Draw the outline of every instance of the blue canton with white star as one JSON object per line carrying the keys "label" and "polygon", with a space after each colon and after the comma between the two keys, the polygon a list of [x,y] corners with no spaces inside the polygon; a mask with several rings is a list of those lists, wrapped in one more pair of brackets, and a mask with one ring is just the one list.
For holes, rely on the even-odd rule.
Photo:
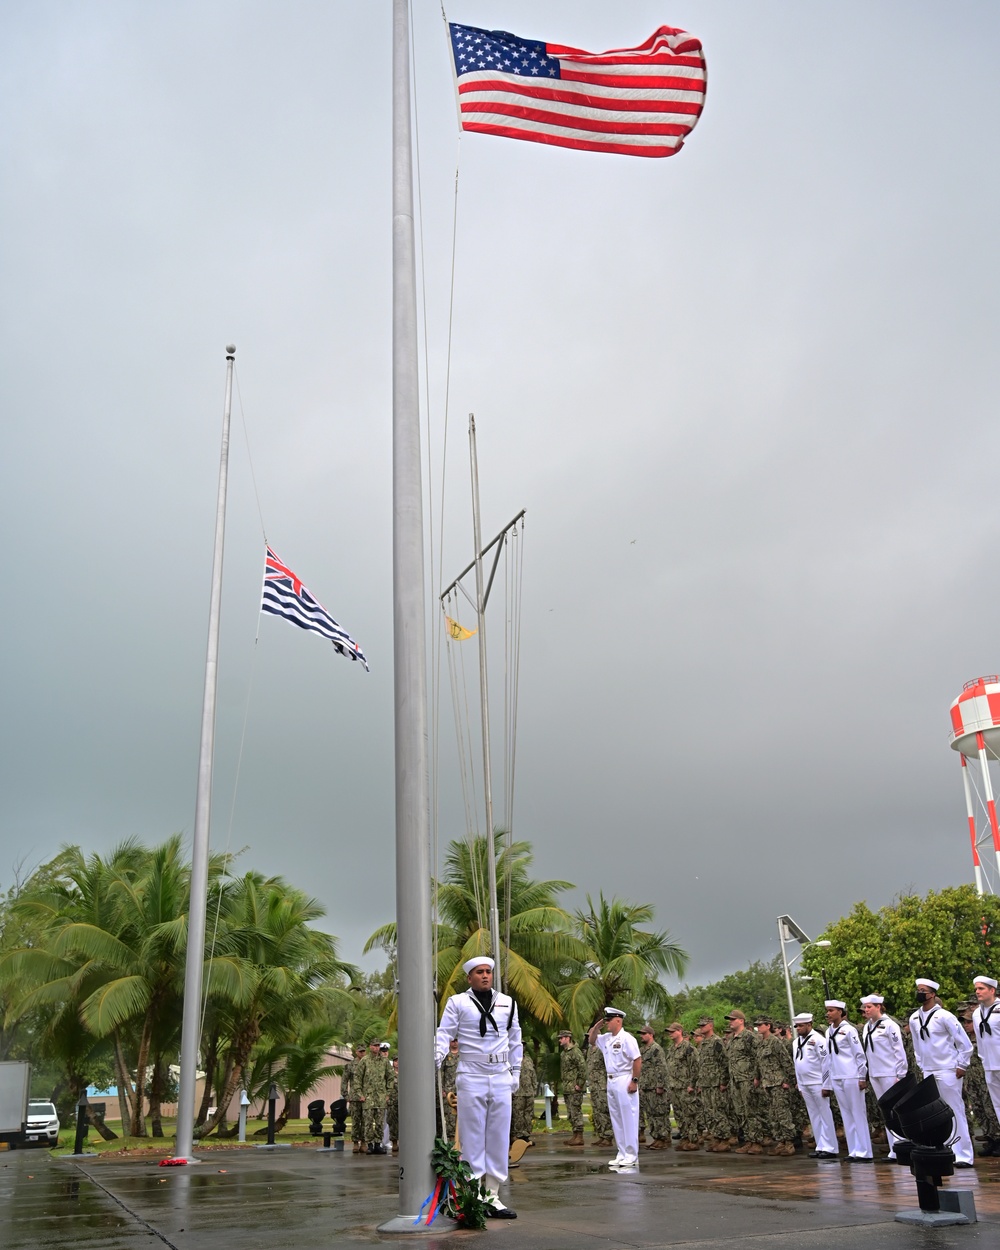
{"label": "blue canton with white star", "polygon": [[457,75],[492,70],[507,74],[519,75],[531,79],[558,79],[560,75],[558,59],[547,54],[545,42],[522,39],[508,32],[483,30],[451,23],[450,30]]}

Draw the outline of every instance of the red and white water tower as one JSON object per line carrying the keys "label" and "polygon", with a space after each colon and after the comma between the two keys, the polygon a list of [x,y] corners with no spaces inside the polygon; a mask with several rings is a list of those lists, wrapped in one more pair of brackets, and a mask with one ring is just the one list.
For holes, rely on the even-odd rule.
{"label": "red and white water tower", "polygon": [[950,711],[952,725],[951,748],[960,753],[976,885],[979,893],[1000,894],[1000,836],[991,767],[1000,768],[1000,675],[988,675],[965,683],[961,695],[952,703]]}

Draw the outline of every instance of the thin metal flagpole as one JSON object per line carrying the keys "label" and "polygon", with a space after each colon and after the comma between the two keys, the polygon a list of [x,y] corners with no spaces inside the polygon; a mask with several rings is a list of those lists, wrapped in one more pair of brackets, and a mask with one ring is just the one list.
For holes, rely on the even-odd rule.
{"label": "thin metal flagpole", "polygon": [[175,1157],[198,1163],[192,1155],[198,1055],[201,1029],[201,1006],[207,915],[207,891],[219,643],[233,374],[236,347],[231,344],[226,347],[227,369],[208,633],[198,778],[192,853],[191,885],[188,922],[180,1065],[180,1079]]}
{"label": "thin metal flagpole", "polygon": [[393,0],[393,130],[392,229],[393,265],[393,564],[396,854],[400,1154],[399,1215],[381,1227],[388,1231],[420,1231],[414,1222],[434,1183],[430,1155],[435,1134],[433,1037],[435,1024],[431,929],[431,889],[424,550],[419,411],[419,387],[409,65],[410,50],[408,0]]}
{"label": "thin metal flagpole", "polygon": [[481,541],[480,502],[475,417],[470,413],[469,428],[475,562],[481,716],[486,827],[486,849],[489,901],[489,924],[492,955],[495,961],[494,984],[498,991],[502,989],[502,968],[497,890],[495,843],[491,775],[491,759],[488,693],[484,587]]}

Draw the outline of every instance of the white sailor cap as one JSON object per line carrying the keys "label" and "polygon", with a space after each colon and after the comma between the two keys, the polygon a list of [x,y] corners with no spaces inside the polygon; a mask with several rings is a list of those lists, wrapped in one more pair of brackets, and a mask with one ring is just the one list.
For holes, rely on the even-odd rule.
{"label": "white sailor cap", "polygon": [[973,984],[983,984],[988,985],[996,989],[998,984],[996,979],[984,975],[980,975],[973,978]]}
{"label": "white sailor cap", "polygon": [[485,966],[492,970],[495,966],[495,960],[490,957],[480,955],[468,960],[463,963],[463,971],[468,975],[473,969]]}
{"label": "white sailor cap", "polygon": [[813,1013],[799,1013],[793,1017],[793,1024],[804,1024],[813,1022]]}
{"label": "white sailor cap", "polygon": [[626,1014],[624,1010],[614,1007],[605,1007],[604,1012],[605,1016],[610,1018],[613,1017],[619,1017],[624,1019]]}
{"label": "white sailor cap", "polygon": [[914,984],[918,987],[924,986],[936,992],[939,988],[939,983],[925,978],[917,978]]}
{"label": "white sailor cap", "polygon": [[828,1008],[838,1008],[843,1011],[846,1011],[846,1003],[841,1000],[825,1000],[824,1006]]}
{"label": "white sailor cap", "polygon": [[860,1003],[863,1005],[875,1004],[880,1005],[884,1003],[884,997],[876,994],[870,994],[860,998]]}
{"label": "white sailor cap", "polygon": [[387,1051],[390,1049],[390,1044],[386,1041],[382,1041],[380,1044],[380,1050]]}

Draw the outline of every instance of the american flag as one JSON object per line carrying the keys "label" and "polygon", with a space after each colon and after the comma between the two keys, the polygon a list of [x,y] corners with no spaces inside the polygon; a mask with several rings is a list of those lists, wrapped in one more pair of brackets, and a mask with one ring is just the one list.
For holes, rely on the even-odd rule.
{"label": "american flag", "polygon": [[281,617],[303,629],[315,632],[330,640],[340,654],[363,664],[366,671],[370,671],[366,658],[359,646],[319,603],[305,587],[299,577],[280,561],[271,548],[267,546],[261,611]]}
{"label": "american flag", "polygon": [[641,46],[595,54],[560,45],[525,39],[506,33],[449,23],[463,129],[578,149],[652,157],[670,156],[678,151],[702,112],[706,88],[706,67],[700,40],[681,30],[662,26]]}

